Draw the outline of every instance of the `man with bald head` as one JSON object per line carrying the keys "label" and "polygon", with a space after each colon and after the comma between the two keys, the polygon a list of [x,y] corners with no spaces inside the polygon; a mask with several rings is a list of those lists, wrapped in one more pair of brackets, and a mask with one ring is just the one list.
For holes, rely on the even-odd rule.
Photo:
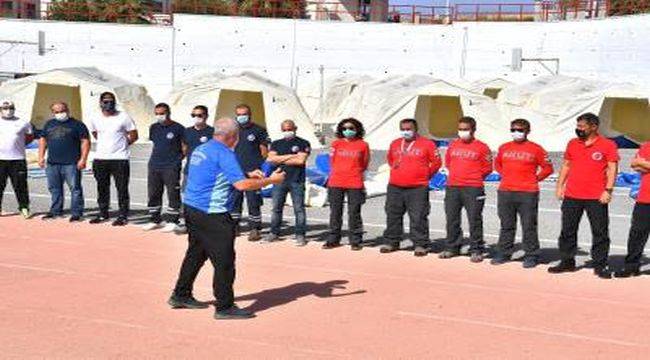
{"label": "man with bald head", "polygon": [[231,118],[222,118],[215,122],[213,139],[196,148],[189,159],[187,184],[184,193],[184,201],[189,243],[173,293],[167,303],[173,308],[201,309],[209,305],[197,301],[192,295],[193,283],[200,269],[206,260],[210,259],[214,269],[213,289],[216,300],[215,319],[238,319],[254,317],[252,313],[237,307],[234,302],[233,284],[235,279],[235,255],[234,244],[236,229],[236,222],[230,214],[233,208],[233,191],[255,191],[272,184],[279,184],[284,181],[285,175],[280,168],[267,178],[262,177],[259,172],[250,172],[246,177],[233,150],[239,141],[239,125]]}
{"label": "man with bald head", "polygon": [[306,245],[306,217],[304,201],[305,197],[305,167],[310,151],[310,143],[306,140],[296,136],[297,128],[293,120],[286,120],[281,123],[282,138],[272,142],[267,160],[285,171],[286,175],[285,181],[273,188],[273,208],[270,234],[263,240],[270,243],[279,239],[283,210],[287,194],[291,195],[295,218],[295,243],[298,247]]}
{"label": "man with bald head", "polygon": [[[88,129],[82,122],[70,117],[68,105],[63,102],[55,102],[51,107],[53,118],[44,125],[39,142],[39,166],[46,169],[47,180],[52,202],[50,210],[42,219],[49,220],[62,216],[64,199],[63,183],[67,184],[71,194],[71,213],[70,222],[78,222],[82,220],[84,208],[84,201],[81,180],[81,171],[85,169],[90,147],[90,141]],[[44,158],[47,150],[47,160]]]}

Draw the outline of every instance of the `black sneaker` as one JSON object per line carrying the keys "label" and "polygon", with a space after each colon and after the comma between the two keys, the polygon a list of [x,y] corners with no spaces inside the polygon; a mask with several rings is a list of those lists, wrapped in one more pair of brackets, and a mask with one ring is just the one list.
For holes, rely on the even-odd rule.
{"label": "black sneaker", "polygon": [[626,278],[636,276],[640,276],[641,272],[639,267],[632,267],[628,266],[623,268],[625,269],[614,272],[614,277],[619,278]]}
{"label": "black sneaker", "polygon": [[128,220],[126,217],[120,216],[114,222],[113,220],[112,226],[124,226],[128,224]]}
{"label": "black sneaker", "polygon": [[484,257],[482,253],[478,251],[475,251],[471,253],[470,257],[470,261],[473,263],[479,263],[483,261]]}
{"label": "black sneaker", "polygon": [[384,244],[386,245],[382,245],[379,252],[385,254],[394,252],[399,250],[399,245],[393,244]]}
{"label": "black sneaker", "polygon": [[261,238],[260,230],[256,229],[251,229],[248,236],[248,241],[255,242],[255,241],[259,241]]}
{"label": "black sneaker", "polygon": [[600,278],[605,279],[611,279],[612,275],[611,271],[605,266],[606,267],[600,266],[594,267],[594,271],[593,269],[594,274]]}
{"label": "black sneaker", "polygon": [[44,220],[53,220],[59,217],[61,215],[58,215],[51,213],[48,212],[48,213],[44,215],[41,219]]}
{"label": "black sneaker", "polygon": [[214,318],[218,320],[228,320],[247,319],[256,317],[252,312],[238,308],[235,304],[233,306],[227,309],[223,310],[219,310],[215,311]]}
{"label": "black sneaker", "polygon": [[438,257],[441,259],[448,259],[459,256],[459,251],[445,250],[444,251],[440,253]]}
{"label": "black sneaker", "polygon": [[362,248],[363,248],[361,244],[352,244],[351,246],[351,250],[356,251],[362,250]]}
{"label": "black sneaker", "polygon": [[327,242],[322,245],[322,249],[326,249],[327,250],[337,248],[341,246],[341,244],[337,242]]}
{"label": "black sneaker", "polygon": [[90,224],[99,224],[104,222],[108,220],[109,218],[110,217],[106,214],[101,214],[97,216],[89,221]]}
{"label": "black sneaker", "polygon": [[174,309],[204,309],[209,307],[209,304],[197,301],[193,296],[186,298],[180,298],[173,295],[169,299],[167,303]]}
{"label": "black sneaker", "polygon": [[74,222],[81,222],[83,220],[82,217],[83,216],[74,215],[69,218],[69,222],[73,223]]}
{"label": "black sneaker", "polygon": [[490,264],[495,265],[501,265],[506,263],[510,261],[510,256],[504,254],[500,252],[497,252],[493,258],[491,259]]}
{"label": "black sneaker", "polygon": [[535,256],[525,256],[522,265],[522,267],[527,269],[536,267],[538,263],[537,257]]}
{"label": "black sneaker", "polygon": [[418,257],[422,257],[427,255],[429,251],[428,250],[427,248],[420,246],[416,246],[414,250],[414,256]]}
{"label": "black sneaker", "polygon": [[555,266],[551,267],[549,267],[547,271],[550,273],[555,274],[563,273],[568,272],[573,272],[577,271],[575,260],[571,259],[572,260],[561,260],[559,264]]}

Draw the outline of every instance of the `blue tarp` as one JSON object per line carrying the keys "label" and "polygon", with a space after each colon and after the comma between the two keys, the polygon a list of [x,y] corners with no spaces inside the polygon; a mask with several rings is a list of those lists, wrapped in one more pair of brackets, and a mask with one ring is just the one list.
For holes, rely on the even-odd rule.
{"label": "blue tarp", "polygon": [[619,137],[609,138],[612,140],[616,143],[619,149],[635,149],[639,148],[639,144],[631,140],[624,136],[617,136]]}
{"label": "blue tarp", "polygon": [[641,175],[638,173],[634,172],[631,172],[627,173],[618,173],[615,185],[617,187],[629,187],[640,184],[641,180]]}
{"label": "blue tarp", "polygon": [[429,188],[432,190],[438,190],[436,191],[444,190],[446,186],[447,179],[447,175],[439,172],[432,177],[429,183]]}

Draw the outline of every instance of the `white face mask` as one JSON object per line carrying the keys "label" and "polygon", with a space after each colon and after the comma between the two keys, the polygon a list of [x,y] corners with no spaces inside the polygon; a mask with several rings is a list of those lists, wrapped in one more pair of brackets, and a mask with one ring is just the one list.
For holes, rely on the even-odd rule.
{"label": "white face mask", "polygon": [[413,139],[415,134],[413,130],[402,130],[401,129],[400,134],[404,139],[409,140]]}
{"label": "white face mask", "polygon": [[167,119],[167,115],[155,115],[155,120],[160,123],[162,123],[166,121]]}
{"label": "white face mask", "polygon": [[199,126],[205,124],[205,119],[204,119],[201,117],[194,117],[193,120],[194,120],[194,124]]}
{"label": "white face mask", "polygon": [[1,116],[6,119],[14,118],[13,117],[15,113],[15,110],[11,109],[5,109],[1,110]]}
{"label": "white face mask", "polygon": [[285,139],[289,139],[294,137],[295,136],[295,132],[293,131],[283,131],[282,134]]}
{"label": "white face mask", "polygon": [[458,133],[459,138],[463,140],[467,140],[471,139],[472,135],[471,136],[471,131],[467,130],[459,130]]}
{"label": "white face mask", "polygon": [[236,116],[236,121],[241,125],[243,125],[249,122],[250,118],[249,115],[240,115]]}
{"label": "white face mask", "polygon": [[68,118],[68,113],[66,112],[62,112],[64,113],[58,113],[54,114],[54,118],[57,120],[62,122],[67,120]]}
{"label": "white face mask", "polygon": [[526,139],[526,135],[524,132],[520,132],[516,131],[518,132],[511,132],[511,135],[514,141],[522,141]]}

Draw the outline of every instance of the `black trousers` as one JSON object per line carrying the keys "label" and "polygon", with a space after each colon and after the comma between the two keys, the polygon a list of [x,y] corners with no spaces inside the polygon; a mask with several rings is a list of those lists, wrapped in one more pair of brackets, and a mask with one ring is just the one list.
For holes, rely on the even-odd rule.
{"label": "black trousers", "polygon": [[10,179],[18,204],[19,209],[29,209],[29,195],[27,181],[27,166],[25,160],[0,160],[0,211],[2,208],[2,200],[4,191],[7,183],[7,179]]}
{"label": "black trousers", "polygon": [[217,303],[216,307],[218,311],[232,307],[234,303],[234,293],[233,286],[235,278],[235,251],[234,247],[236,223],[229,214],[207,214],[190,207],[186,206],[185,211],[188,234],[188,248],[184,257],[177,282],[174,291],[174,295],[180,298],[187,298],[192,295],[193,284],[199,271],[208,258],[214,267],[213,290]]}
{"label": "black trousers", "polygon": [[646,204],[636,203],[633,211],[631,227],[629,233],[627,249],[628,253],[625,260],[626,267],[631,268],[638,268],[650,233],[650,204]]}
{"label": "black trousers", "polygon": [[231,214],[233,218],[238,224],[241,219],[242,215],[244,196],[246,200],[248,212],[249,225],[252,229],[261,230],[261,207],[263,204],[263,199],[261,193],[258,191],[247,191],[243,192],[237,191],[233,191],[233,210]]}
{"label": "black trousers", "polygon": [[361,212],[361,206],[365,203],[366,193],[364,189],[350,189],[331,187],[328,190],[328,198],[330,209],[330,218],[329,222],[330,228],[330,233],[327,239],[327,243],[339,243],[341,239],[342,220],[345,196],[347,197],[348,205],[348,217],[349,241],[351,245],[361,244],[364,230]]}
{"label": "black trousers", "polygon": [[445,196],[446,229],[447,233],[446,246],[448,250],[457,252],[461,249],[463,235],[461,227],[461,217],[463,207],[466,211],[469,225],[470,239],[470,252],[481,252],[484,250],[483,227],[483,219],[482,214],[485,201],[485,195],[484,188],[480,187],[463,187],[447,186]]}
{"label": "black trousers", "polygon": [[387,227],[384,233],[384,238],[388,244],[398,245],[403,237],[403,216],[408,212],[410,229],[410,237],[415,246],[427,247],[430,245],[428,216],[430,212],[429,190],[428,186],[409,188],[399,187],[389,184],[387,188],[387,194],[385,206],[385,210],[387,218]]}
{"label": "black trousers", "polygon": [[577,253],[577,235],[580,221],[584,212],[586,212],[590,224],[592,235],[592,243],[591,254],[594,266],[606,266],[607,264],[610,242],[608,229],[609,221],[607,204],[602,204],[597,200],[583,200],[579,199],[565,198],[561,206],[562,216],[562,228],[559,240],[559,250],[563,260],[569,260],[574,259]]}
{"label": "black trousers", "polygon": [[168,216],[168,221],[174,223],[178,223],[180,214],[181,205],[180,182],[180,167],[172,168],[161,169],[149,168],[148,173],[148,207],[152,222],[159,223],[162,221],[162,197],[165,190],[167,191],[168,201],[168,208],[166,212]]}
{"label": "black trousers", "polygon": [[128,160],[109,160],[95,159],[93,162],[93,174],[97,183],[98,203],[100,214],[107,216],[109,212],[110,198],[110,185],[111,177],[113,178],[118,198],[119,214],[123,217],[127,217],[129,212],[130,204],[129,186],[130,170],[130,165]]}
{"label": "black trousers", "polygon": [[513,254],[517,222],[517,215],[521,220],[523,248],[527,256],[538,256],[540,248],[538,234],[538,214],[539,192],[502,191],[498,191],[498,215],[500,219],[501,226],[499,240],[497,246],[498,250],[505,255],[510,256]]}

